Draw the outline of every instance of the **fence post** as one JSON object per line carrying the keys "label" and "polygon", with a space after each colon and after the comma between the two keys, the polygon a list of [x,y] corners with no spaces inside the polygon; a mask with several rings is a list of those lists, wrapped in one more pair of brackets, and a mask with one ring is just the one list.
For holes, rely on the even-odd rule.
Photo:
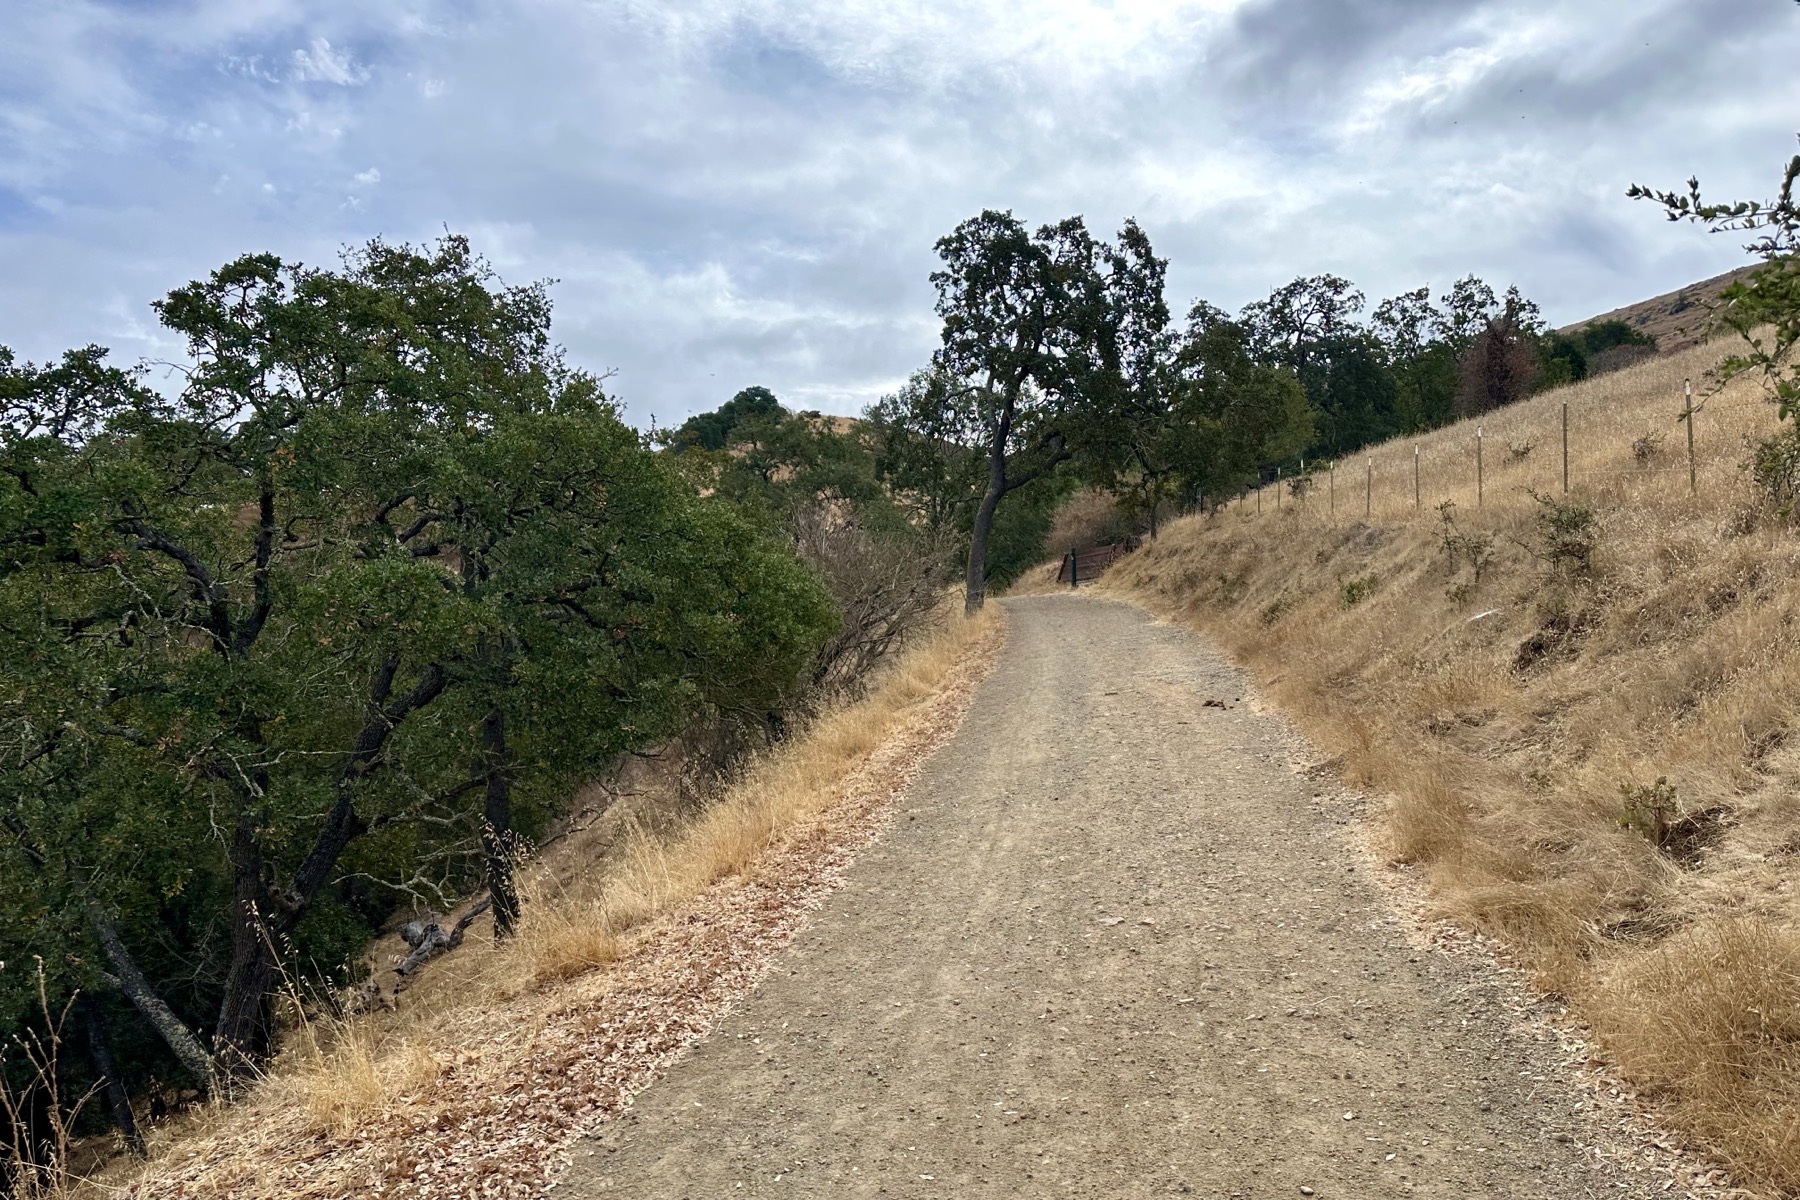
{"label": "fence post", "polygon": [[1328,515],[1335,515],[1335,460],[1333,460],[1328,469]]}
{"label": "fence post", "polygon": [[1694,413],[1691,383],[1691,379],[1684,379],[1684,420],[1686,424],[1687,450],[1691,494],[1697,493],[1697,485],[1695,457]]}
{"label": "fence post", "polygon": [[1372,456],[1369,456],[1366,461],[1365,513],[1365,517],[1369,518],[1372,514]]}
{"label": "fence post", "polygon": [[1568,405],[1566,401],[1562,403],[1561,416],[1562,460],[1562,491],[1566,495],[1569,489],[1568,447]]}
{"label": "fence post", "polygon": [[1415,479],[1415,509],[1419,508],[1421,503],[1420,496],[1420,449],[1419,445],[1415,444],[1415,469],[1414,473]]}
{"label": "fence post", "polygon": [[1278,466],[1275,478],[1276,496],[1276,506],[1278,510],[1282,505],[1281,489],[1282,475],[1282,469]]}
{"label": "fence post", "polygon": [[1483,436],[1483,428],[1478,426],[1476,437],[1477,445],[1477,467],[1478,509],[1483,503],[1483,458],[1482,454]]}
{"label": "fence post", "polygon": [[1074,589],[1078,586],[1078,554],[1079,552],[1077,548],[1071,548],[1070,553],[1070,574],[1071,588]]}

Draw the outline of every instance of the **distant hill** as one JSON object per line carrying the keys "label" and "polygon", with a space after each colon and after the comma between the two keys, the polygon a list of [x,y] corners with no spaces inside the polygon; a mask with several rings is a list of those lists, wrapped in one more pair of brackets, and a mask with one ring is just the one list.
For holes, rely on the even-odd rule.
{"label": "distant hill", "polygon": [[1565,327],[1560,331],[1571,333],[1591,323],[1618,319],[1655,338],[1659,353],[1668,354],[1706,341],[1704,331],[1708,313],[1707,305],[1716,300],[1721,291],[1732,282],[1747,275],[1758,264],[1752,264],[1727,273],[1683,287],[1672,292],[1610,311]]}

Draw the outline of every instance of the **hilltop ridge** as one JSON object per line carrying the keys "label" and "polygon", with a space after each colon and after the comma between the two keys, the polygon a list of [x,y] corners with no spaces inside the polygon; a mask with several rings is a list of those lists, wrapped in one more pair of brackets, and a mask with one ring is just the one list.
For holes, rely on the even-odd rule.
{"label": "hilltop ridge", "polygon": [[1557,332],[1572,333],[1590,324],[1619,319],[1635,329],[1655,338],[1659,353],[1670,354],[1704,342],[1707,338],[1704,331],[1708,308],[1728,285],[1747,276],[1758,264],[1752,264],[1561,327]]}

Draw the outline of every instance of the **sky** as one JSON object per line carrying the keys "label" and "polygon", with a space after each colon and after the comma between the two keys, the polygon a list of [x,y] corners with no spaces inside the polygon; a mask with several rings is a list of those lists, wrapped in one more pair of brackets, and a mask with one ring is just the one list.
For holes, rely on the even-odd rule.
{"label": "sky", "polygon": [[1151,0],[1107,4],[1068,0],[511,0],[185,0],[0,0],[0,343],[35,361],[96,341],[124,362],[180,360],[183,347],[156,324],[150,301],[247,251],[329,266],[347,244],[465,233],[509,283],[552,278],[557,337],[574,365],[603,372],[634,424],[672,424],[757,383],[793,408],[855,414],[927,361],[936,343],[934,240],[984,208],[1009,209],[1032,225],[1079,213],[1103,236],[1135,217],[1168,260],[1172,308],[1203,298],[1233,310],[1297,275],[1336,272],[1377,298],[1472,273],[1521,288],[1561,325],[1739,266],[1742,240],[1671,224],[1623,192],[1634,181],[1677,187],[1692,173],[1720,197],[1767,197],[1800,129],[1800,7],[1791,0]]}

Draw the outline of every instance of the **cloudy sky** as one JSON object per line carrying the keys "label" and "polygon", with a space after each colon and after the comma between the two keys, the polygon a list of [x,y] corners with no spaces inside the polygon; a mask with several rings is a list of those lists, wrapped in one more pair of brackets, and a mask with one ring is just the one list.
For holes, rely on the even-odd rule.
{"label": "cloudy sky", "polygon": [[933,345],[932,241],[981,207],[1010,208],[1032,223],[1081,212],[1102,233],[1135,215],[1170,262],[1173,303],[1204,297],[1232,309],[1300,273],[1343,273],[1374,298],[1469,273],[1519,285],[1561,324],[1737,266],[1737,244],[1667,224],[1622,193],[1633,180],[1673,185],[1695,172],[1718,195],[1767,195],[1800,130],[1800,6],[1789,0],[966,0],[383,0],[0,0],[0,342],[35,360],[96,340],[125,360],[176,358],[147,302],[246,250],[328,264],[345,242],[466,232],[508,280],[556,278],[557,332],[576,364],[608,371],[634,422],[671,422],[760,382],[795,406],[854,413],[925,360]]}

